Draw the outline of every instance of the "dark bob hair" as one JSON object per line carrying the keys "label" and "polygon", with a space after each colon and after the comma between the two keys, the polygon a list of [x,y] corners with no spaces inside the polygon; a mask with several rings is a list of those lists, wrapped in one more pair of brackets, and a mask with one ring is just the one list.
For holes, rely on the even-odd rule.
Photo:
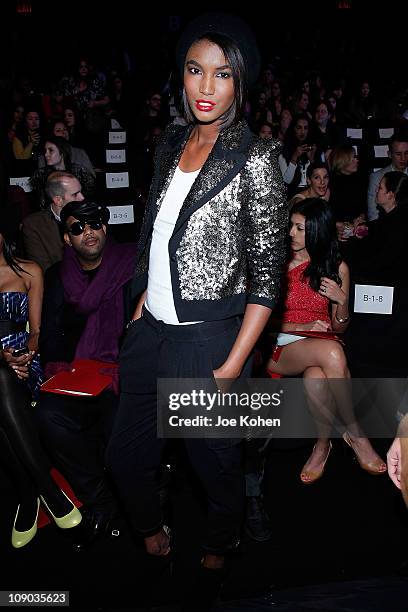
{"label": "dark bob hair", "polygon": [[[241,51],[234,41],[228,37],[217,33],[205,33],[196,40],[192,44],[201,40],[207,40],[220,48],[225,56],[226,62],[231,68],[234,85],[234,91],[235,93],[234,100],[231,106],[224,114],[221,118],[222,122],[222,130],[235,123],[243,116],[246,102],[247,90],[247,71]],[[188,123],[195,123],[195,118],[190,108],[186,97],[185,90],[183,90],[183,105],[184,117]]]}

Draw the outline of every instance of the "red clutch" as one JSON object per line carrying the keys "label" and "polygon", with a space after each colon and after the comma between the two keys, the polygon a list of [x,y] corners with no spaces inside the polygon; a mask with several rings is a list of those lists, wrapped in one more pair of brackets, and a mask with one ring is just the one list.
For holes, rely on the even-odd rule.
{"label": "red clutch", "polygon": [[40,386],[41,391],[80,397],[93,397],[99,395],[101,392],[112,384],[112,376],[106,370],[116,370],[119,365],[100,361],[83,359],[72,362],[70,370],[58,372],[44,383]]}

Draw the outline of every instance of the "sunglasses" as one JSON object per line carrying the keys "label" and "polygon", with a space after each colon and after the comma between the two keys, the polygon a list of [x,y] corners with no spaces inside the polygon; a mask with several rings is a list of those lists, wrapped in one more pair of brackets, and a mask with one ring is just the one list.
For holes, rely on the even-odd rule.
{"label": "sunglasses", "polygon": [[73,234],[71,235],[77,236],[81,235],[84,231],[87,224],[92,230],[101,230],[103,225],[102,221],[98,220],[89,220],[87,221],[78,221],[74,222],[71,226],[67,228],[68,233]]}

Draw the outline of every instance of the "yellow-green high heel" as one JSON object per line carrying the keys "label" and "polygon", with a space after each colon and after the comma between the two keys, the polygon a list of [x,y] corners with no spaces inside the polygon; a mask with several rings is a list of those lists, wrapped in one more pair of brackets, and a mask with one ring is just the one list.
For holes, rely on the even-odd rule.
{"label": "yellow-green high heel", "polygon": [[33,539],[37,532],[37,522],[40,504],[40,501],[37,497],[37,511],[35,520],[33,526],[28,530],[23,532],[19,531],[15,528],[16,523],[20,507],[20,503],[18,506],[13,526],[12,533],[11,541],[14,548],[21,548],[27,544]]}
{"label": "yellow-green high heel", "polygon": [[72,528],[78,525],[82,520],[82,515],[72,502],[67,496],[64,491],[61,490],[61,492],[71,503],[73,507],[71,511],[67,514],[61,517],[56,517],[52,512],[43,497],[44,496],[40,496],[42,502],[54,520],[58,527],[63,529],[67,529]]}

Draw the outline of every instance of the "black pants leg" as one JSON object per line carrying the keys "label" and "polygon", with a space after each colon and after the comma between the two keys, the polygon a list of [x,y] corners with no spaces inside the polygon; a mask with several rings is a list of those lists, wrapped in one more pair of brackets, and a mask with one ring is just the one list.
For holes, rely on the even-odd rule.
{"label": "black pants leg", "polygon": [[50,475],[50,465],[39,439],[35,424],[30,413],[31,407],[29,394],[24,384],[20,381],[8,366],[0,366],[0,425],[2,432],[2,448],[1,457],[16,487],[21,502],[33,496],[44,495],[56,508],[65,506],[65,498],[61,499],[60,491]]}
{"label": "black pants leg", "polygon": [[244,442],[245,473],[246,495],[248,497],[259,497],[262,493],[262,488],[265,466],[267,448],[269,440],[262,438],[255,438]]}
{"label": "black pants leg", "polygon": [[[212,378],[212,371],[224,363],[241,325],[239,319],[226,322],[207,323],[188,326],[169,326],[155,320],[146,312],[144,317],[131,326],[121,352],[121,377],[122,391],[118,415],[107,452],[107,463],[111,470],[135,531],[145,536],[157,533],[161,527],[161,515],[155,480],[165,441],[157,438],[157,411],[156,380],[161,377],[172,378]],[[203,548],[216,554],[223,554],[232,548],[236,542],[242,517],[244,491],[240,440],[214,440],[192,439],[185,442],[191,461],[206,490],[209,513],[208,528]],[[243,374],[248,375],[248,367]]]}
{"label": "black pants leg", "polygon": [[86,399],[53,394],[43,394],[37,407],[36,416],[42,438],[56,465],[68,480],[78,496],[87,506],[95,510],[100,510],[106,513],[114,512],[116,506],[106,474],[104,464],[104,454],[108,436],[110,432],[105,430],[107,421],[112,422],[111,413],[115,411],[117,399],[111,392],[107,392],[96,398]]}
{"label": "black pants leg", "polygon": [[242,445],[237,443],[228,445],[225,440],[220,441],[220,445],[217,447],[214,440],[211,449],[205,439],[186,439],[185,442],[190,460],[194,469],[202,483],[207,495],[207,524],[206,533],[203,540],[203,548],[206,552],[214,554],[222,554],[234,549],[238,545],[240,530],[243,519],[244,483],[242,469]]}
{"label": "black pants leg", "polygon": [[[120,376],[122,389],[118,412],[110,441],[107,449],[106,460],[134,531],[144,536],[153,535],[161,529],[162,517],[156,480],[158,467],[164,450],[165,440],[157,438],[157,396],[156,383],[158,375],[158,366],[160,342],[153,329],[145,324],[144,320],[139,320],[129,328],[121,352],[121,361]],[[140,334],[141,327],[145,332]]]}

